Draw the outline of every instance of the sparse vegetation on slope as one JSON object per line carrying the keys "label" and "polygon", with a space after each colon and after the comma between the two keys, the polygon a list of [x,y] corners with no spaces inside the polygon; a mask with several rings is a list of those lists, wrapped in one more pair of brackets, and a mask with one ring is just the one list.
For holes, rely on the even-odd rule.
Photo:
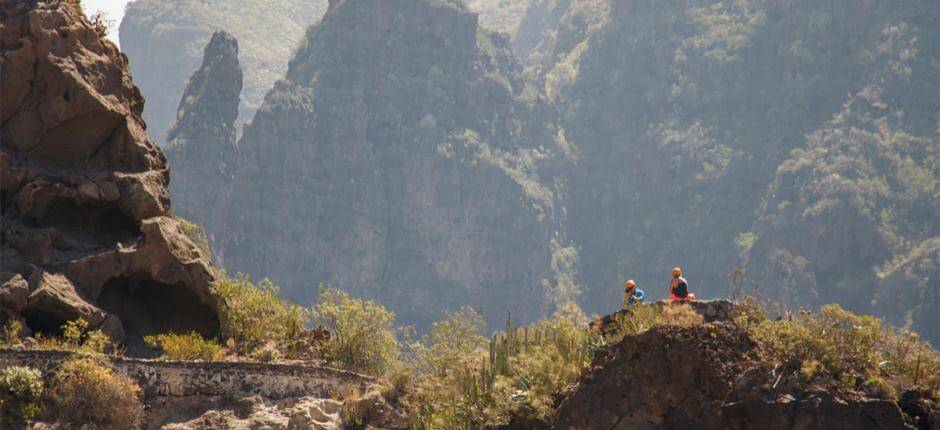
{"label": "sparse vegetation on slope", "polygon": [[163,357],[172,360],[193,360],[214,361],[222,359],[224,355],[223,349],[218,343],[213,340],[204,338],[199,334],[195,332],[191,332],[187,334],[175,334],[173,333],[145,336],[144,340],[149,346],[163,350]]}
{"label": "sparse vegetation on slope", "polygon": [[136,428],[140,425],[143,412],[139,399],[140,389],[135,383],[125,376],[116,373],[103,362],[87,358],[76,358],[62,364],[56,371],[49,389],[50,401],[49,411],[56,421],[77,428],[89,423],[103,430],[122,430]]}
{"label": "sparse vegetation on slope", "polygon": [[270,342],[290,349],[300,340],[309,317],[309,312],[297,304],[281,299],[278,295],[278,287],[267,279],[254,284],[245,275],[239,275],[234,278],[224,277],[217,288],[221,301],[220,312],[222,316],[221,336],[225,339],[231,339],[235,350],[240,354],[249,355]]}
{"label": "sparse vegetation on slope", "polygon": [[313,322],[326,328],[330,335],[329,340],[323,344],[321,354],[326,362],[342,368],[374,375],[383,375],[399,362],[399,347],[394,330],[394,314],[380,305],[370,301],[352,298],[348,293],[332,288],[321,286],[319,301],[313,305],[311,316]]}

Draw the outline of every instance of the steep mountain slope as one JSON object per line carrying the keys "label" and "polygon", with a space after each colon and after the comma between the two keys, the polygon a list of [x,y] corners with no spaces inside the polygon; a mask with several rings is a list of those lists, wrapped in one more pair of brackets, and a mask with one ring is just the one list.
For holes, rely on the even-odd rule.
{"label": "steep mountain slope", "polygon": [[552,112],[534,86],[524,81],[505,37],[479,28],[476,16],[456,2],[417,0],[347,0],[331,8],[319,25],[312,27],[283,79],[275,85],[239,143],[239,161],[232,169],[237,173],[225,210],[231,219],[206,225],[228,269],[272,278],[289,297],[309,303],[321,281],[388,304],[404,321],[427,325],[439,311],[470,304],[495,323],[510,309],[524,319],[540,314],[552,300],[573,294],[570,279],[577,254],[566,245],[561,228],[560,199],[553,180],[565,149]]}
{"label": "steep mountain slope", "polygon": [[488,29],[511,35],[515,34],[516,30],[523,15],[526,10],[528,0],[462,0],[469,10],[479,14],[479,21],[480,25]]}
{"label": "steep mountain slope", "polygon": [[243,80],[238,58],[238,43],[232,36],[222,30],[214,34],[205,48],[202,65],[189,80],[178,110],[176,122],[169,132],[165,154],[174,174],[170,189],[177,215],[200,224],[206,224],[210,218],[223,216],[211,210],[221,207],[219,203],[224,197],[224,192],[235,176],[230,166],[237,152],[235,123]]}
{"label": "steep mountain slope", "polygon": [[172,218],[167,188],[169,173],[163,154],[145,132],[141,114],[143,99],[131,80],[125,58],[114,44],[100,37],[93,26],[71,5],[2,1],[3,18],[2,45],[2,144],[0,150],[2,213],[2,284],[0,288],[0,319],[23,319],[29,330],[46,334],[57,333],[66,321],[81,318],[118,340],[139,340],[141,335],[157,332],[197,330],[209,336],[219,328],[215,297],[211,293],[215,277],[211,266]]}
{"label": "steep mountain slope", "polygon": [[905,24],[886,28],[876,49],[871,51],[872,59],[884,67],[870,71],[869,84],[850,97],[832,118],[806,137],[805,144],[780,165],[761,209],[753,236],[756,240],[749,253],[748,269],[789,304],[806,306],[821,302],[841,302],[866,312],[876,312],[891,316],[899,324],[912,324],[921,334],[935,342],[940,341],[940,292],[937,242],[940,238],[940,164],[940,133],[932,127],[940,115],[940,70],[937,66],[939,35],[921,34],[917,28]]}
{"label": "steep mountain slope", "polygon": [[[936,24],[940,10],[929,2],[911,2],[901,7],[888,1],[827,3],[809,2],[735,1],[604,2],[574,1],[542,52],[551,53],[540,59],[546,90],[562,111],[566,136],[581,152],[571,176],[568,209],[570,238],[581,247],[583,282],[593,289],[588,304],[592,310],[614,299],[623,276],[635,277],[657,296],[671,266],[682,265],[691,278],[693,290],[709,295],[726,293],[725,275],[760,236],[762,227],[749,235],[765,197],[773,200],[776,171],[790,156],[790,151],[808,144],[814,134],[824,133],[830,120],[838,117],[848,94],[856,94],[873,85],[885,69],[896,68],[905,76],[894,80],[893,96],[885,99],[889,111],[904,112],[900,129],[912,136],[910,154],[932,155],[937,133]],[[907,241],[914,245],[933,236],[938,220],[922,209],[897,214],[898,223],[911,227]],[[937,171],[933,161],[916,162],[919,181],[931,182]],[[891,258],[890,253],[847,264],[870,271]],[[787,293],[778,293],[756,267],[749,273],[774,296],[785,297]],[[859,309],[859,301],[843,300],[846,296],[835,294],[829,297]],[[936,202],[936,198],[922,195],[920,201]]]}
{"label": "steep mountain slope", "polygon": [[131,72],[148,103],[144,113],[150,135],[161,145],[165,142],[167,130],[171,127],[188,78],[199,67],[204,48],[214,31],[224,30],[235,36],[241,43],[245,80],[243,99],[239,114],[239,124],[249,121],[273,83],[283,75],[288,61],[307,27],[317,22],[326,10],[327,0],[294,0],[282,1],[260,0],[138,0],[128,4],[120,29],[121,47],[130,60]]}

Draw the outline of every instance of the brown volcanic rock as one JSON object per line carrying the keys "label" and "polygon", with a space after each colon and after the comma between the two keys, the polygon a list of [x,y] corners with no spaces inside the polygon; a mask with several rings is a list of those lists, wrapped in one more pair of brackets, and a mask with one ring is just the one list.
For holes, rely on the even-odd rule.
{"label": "brown volcanic rock", "polygon": [[[208,334],[218,329],[216,302],[210,293],[215,278],[210,265],[172,219],[167,187],[169,172],[164,155],[147,135],[140,115],[144,102],[127,71],[127,59],[116,46],[100,37],[81,13],[68,5],[44,6],[29,1],[0,1],[2,16],[2,144],[0,150],[0,182],[2,193],[2,260],[4,284],[0,291],[6,317],[23,318],[32,331],[55,332],[63,322],[80,316],[120,340],[126,332],[135,336],[155,331],[196,329]],[[164,314],[165,309],[174,309],[174,315]]]}
{"label": "brown volcanic rock", "polygon": [[733,324],[720,322],[689,327],[657,326],[642,334],[627,336],[619,343],[599,352],[578,386],[560,402],[553,429],[664,429],[686,428],[709,429],[905,429],[905,420],[898,403],[889,400],[871,399],[854,392],[838,392],[809,388],[793,376],[760,364],[758,346],[745,331]]}

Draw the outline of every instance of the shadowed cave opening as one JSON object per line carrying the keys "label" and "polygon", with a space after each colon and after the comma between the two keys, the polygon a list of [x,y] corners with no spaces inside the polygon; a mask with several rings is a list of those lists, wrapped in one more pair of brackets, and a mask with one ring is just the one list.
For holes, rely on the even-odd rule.
{"label": "shadowed cave opening", "polygon": [[66,319],[56,314],[36,309],[29,309],[23,311],[21,315],[25,321],[25,325],[35,334],[41,334],[45,336],[61,337],[63,333],[62,327],[67,322]]}
{"label": "shadowed cave opening", "polygon": [[36,220],[28,220],[28,225],[52,227],[65,235],[84,240],[94,241],[103,244],[111,244],[134,239],[142,235],[137,221],[126,214],[115,204],[78,204],[71,200],[59,200],[53,204],[42,219]]}
{"label": "shadowed cave opening", "polygon": [[125,332],[125,344],[129,351],[145,347],[142,338],[147,335],[165,333],[186,333],[195,331],[206,337],[216,336],[219,329],[219,321],[216,313],[185,285],[160,283],[152,280],[128,277],[120,277],[109,280],[104,286],[98,300],[98,305],[103,309],[119,317]]}

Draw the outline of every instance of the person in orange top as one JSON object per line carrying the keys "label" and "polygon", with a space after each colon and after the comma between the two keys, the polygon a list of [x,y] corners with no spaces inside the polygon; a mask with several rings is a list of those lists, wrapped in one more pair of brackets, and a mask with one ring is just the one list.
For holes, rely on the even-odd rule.
{"label": "person in orange top", "polygon": [[688,284],[686,280],[682,276],[681,268],[677,267],[672,270],[672,278],[669,289],[669,296],[671,301],[676,302],[686,302],[695,300],[694,294],[689,293]]}

